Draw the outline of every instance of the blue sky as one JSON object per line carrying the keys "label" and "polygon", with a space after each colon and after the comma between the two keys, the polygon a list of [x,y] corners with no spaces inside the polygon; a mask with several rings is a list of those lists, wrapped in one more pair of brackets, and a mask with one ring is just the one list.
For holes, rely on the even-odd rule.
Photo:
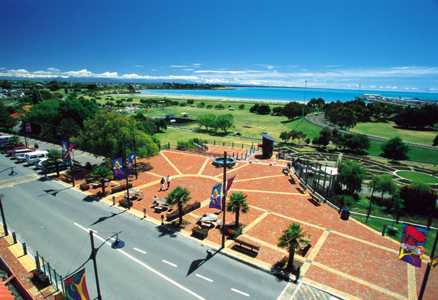
{"label": "blue sky", "polygon": [[111,1],[89,0],[62,1],[56,0],[2,0],[0,16],[0,76],[38,77],[45,78],[53,76],[74,77],[100,77],[134,79],[189,80],[214,83],[219,82],[253,84],[303,86],[306,80],[308,86],[322,87],[403,89],[438,91],[438,0],[310,0],[306,1],[210,0]]}

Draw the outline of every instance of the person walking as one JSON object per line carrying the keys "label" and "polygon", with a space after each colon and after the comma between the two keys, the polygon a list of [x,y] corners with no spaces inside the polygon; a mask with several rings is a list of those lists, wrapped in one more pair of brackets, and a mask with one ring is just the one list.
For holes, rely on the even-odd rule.
{"label": "person walking", "polygon": [[171,178],[169,175],[167,175],[166,180],[167,185],[167,189],[165,190],[168,190],[170,188]]}
{"label": "person walking", "polygon": [[160,191],[164,191],[165,190],[165,186],[166,182],[165,177],[162,177],[161,181],[160,182]]}

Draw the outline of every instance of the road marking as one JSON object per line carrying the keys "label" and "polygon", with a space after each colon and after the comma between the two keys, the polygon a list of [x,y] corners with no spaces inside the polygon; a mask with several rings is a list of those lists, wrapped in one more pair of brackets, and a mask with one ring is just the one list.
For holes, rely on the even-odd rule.
{"label": "road marking", "polygon": [[75,222],[73,224],[78,227],[85,231],[90,232],[88,231],[93,231],[93,233],[98,233],[98,231],[90,228],[87,228]]}
{"label": "road marking", "polygon": [[213,282],[213,280],[209,278],[202,275],[196,273],[195,275],[199,278],[203,279],[209,282]]}
{"label": "road marking", "polygon": [[162,262],[167,264],[175,268],[179,267],[175,264],[166,260],[162,260]]}
{"label": "road marking", "polygon": [[247,293],[246,293],[234,288],[230,288],[232,289],[230,290],[234,292],[242,295],[247,297],[251,296]]}
{"label": "road marking", "polygon": [[[191,295],[200,300],[206,300],[206,299],[189,289],[170,278],[138,259],[121,249],[115,249],[115,251],[117,251],[146,269],[153,273],[177,287]],[[95,235],[96,238],[104,242],[108,245],[112,245],[110,243],[103,238],[98,235]],[[88,232],[88,229],[76,223],[75,224],[75,225],[87,232]]]}
{"label": "road marking", "polygon": [[292,297],[291,295],[290,299],[293,300],[300,289],[302,285],[303,281],[301,279],[293,292]]}
{"label": "road marking", "polygon": [[142,254],[147,254],[147,252],[137,248],[134,248],[132,249]]}

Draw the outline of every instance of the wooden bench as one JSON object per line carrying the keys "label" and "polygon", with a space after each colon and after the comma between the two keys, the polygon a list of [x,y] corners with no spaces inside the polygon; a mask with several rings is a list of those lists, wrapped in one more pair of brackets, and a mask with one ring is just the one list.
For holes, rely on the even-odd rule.
{"label": "wooden bench", "polygon": [[260,249],[260,246],[256,244],[248,242],[238,238],[234,241],[236,245],[242,249],[244,249],[253,253],[256,255],[257,255]]}

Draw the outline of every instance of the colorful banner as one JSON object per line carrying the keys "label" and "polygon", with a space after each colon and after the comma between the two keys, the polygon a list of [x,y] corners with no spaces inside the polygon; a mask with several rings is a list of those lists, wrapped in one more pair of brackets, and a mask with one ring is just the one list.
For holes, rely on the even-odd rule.
{"label": "colorful banner", "polygon": [[235,176],[231,177],[231,178],[227,180],[227,183],[226,188],[227,192],[230,190],[232,185],[235,178]]}
{"label": "colorful banner", "polygon": [[128,161],[127,159],[128,165],[128,167],[131,168],[134,166],[135,161],[136,157],[136,153],[134,152],[132,152],[132,153],[128,155]]}
{"label": "colorful banner", "polygon": [[115,158],[117,159],[113,159],[112,164],[113,162],[113,168],[114,178],[118,180],[123,179],[124,177],[123,159],[121,158]]}
{"label": "colorful banner", "polygon": [[406,225],[403,227],[403,231],[399,256],[400,259],[416,267],[421,268],[421,259],[424,254],[425,250],[424,245],[426,241],[427,235],[427,229],[411,225]]}
{"label": "colorful banner", "polygon": [[65,293],[65,299],[68,300],[90,300],[90,299],[87,288],[86,281],[85,269],[80,270],[74,274],[64,279]]}
{"label": "colorful banner", "polygon": [[222,193],[222,184],[220,183],[218,183],[213,186],[212,191],[210,197],[210,201],[209,208],[212,208],[221,209]]}
{"label": "colorful banner", "polygon": [[61,148],[62,160],[65,162],[69,162],[70,160],[70,148],[69,141],[67,140],[65,140],[61,142],[61,144],[62,150]]}

